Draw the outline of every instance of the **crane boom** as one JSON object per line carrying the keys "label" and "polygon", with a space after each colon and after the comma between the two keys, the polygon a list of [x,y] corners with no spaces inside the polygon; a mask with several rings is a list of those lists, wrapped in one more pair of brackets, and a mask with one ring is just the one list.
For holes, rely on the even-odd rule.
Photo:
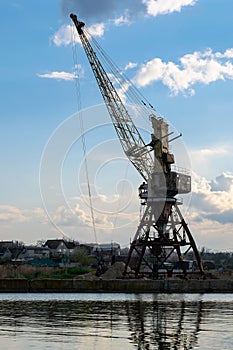
{"label": "crane boom", "polygon": [[103,66],[94,51],[83,29],[85,25],[83,22],[78,21],[77,16],[72,13],[70,16],[78,32],[82,44],[90,64],[106,106],[123,149],[126,155],[144,179],[148,181],[151,177],[154,167],[154,163],[150,153],[149,153],[145,143],[134,123],[129,113],[123,103],[120,97],[109,78]]}

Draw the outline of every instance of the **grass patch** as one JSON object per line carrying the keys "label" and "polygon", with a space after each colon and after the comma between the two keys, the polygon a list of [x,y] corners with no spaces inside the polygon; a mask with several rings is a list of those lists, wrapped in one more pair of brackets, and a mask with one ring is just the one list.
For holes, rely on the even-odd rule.
{"label": "grass patch", "polygon": [[54,279],[71,279],[77,276],[82,275],[86,273],[93,272],[94,270],[89,268],[79,267],[65,267],[67,268],[62,268],[58,270],[54,271],[50,274],[47,274],[41,271],[38,271],[32,274],[24,274],[23,276],[24,278],[29,280],[34,279],[47,279],[45,278]]}

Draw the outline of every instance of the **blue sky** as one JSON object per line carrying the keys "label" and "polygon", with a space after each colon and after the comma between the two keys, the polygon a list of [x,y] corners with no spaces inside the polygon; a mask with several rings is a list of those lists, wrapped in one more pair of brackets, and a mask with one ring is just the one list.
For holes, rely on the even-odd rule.
{"label": "blue sky", "polygon": [[[233,100],[233,46],[232,39],[233,25],[232,18],[233,4],[231,0],[159,0],[93,1],[69,0],[58,1],[0,0],[1,66],[1,101],[0,105],[1,127],[1,159],[0,240],[11,239],[33,243],[41,239],[61,237],[62,233],[71,238],[89,242],[94,240],[87,197],[79,123],[73,116],[77,110],[71,24],[69,13],[75,12],[104,49],[117,64],[130,77],[141,92],[178,132],[183,132],[182,145],[189,155],[193,177],[193,191],[184,215],[199,246],[204,246],[210,249],[233,250],[233,164],[232,160]],[[83,115],[88,154],[88,166],[93,199],[98,241],[103,242],[115,240],[122,244],[127,244],[137,228],[139,207],[136,189],[141,180],[135,170],[128,166],[104,108],[100,106],[102,99],[82,48],[77,41],[77,55],[79,67],[80,104],[84,111]],[[48,180],[42,189],[47,195],[44,208],[40,192],[39,178],[41,159],[45,149],[42,161],[42,181],[48,173]],[[61,185],[56,201],[53,191],[47,188],[54,181]],[[57,176],[53,167],[56,159],[62,166]],[[182,162],[182,155],[176,155],[176,159]],[[52,222],[47,219],[46,210]],[[113,214],[120,209],[119,215]],[[59,158],[62,153],[65,159]]]}

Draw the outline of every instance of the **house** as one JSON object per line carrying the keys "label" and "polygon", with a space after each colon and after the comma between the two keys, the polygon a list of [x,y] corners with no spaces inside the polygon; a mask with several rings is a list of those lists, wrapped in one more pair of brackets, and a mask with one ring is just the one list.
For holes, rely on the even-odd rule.
{"label": "house", "polygon": [[99,252],[103,254],[104,255],[113,255],[117,256],[120,255],[121,247],[120,249],[120,244],[116,243],[117,242],[114,242],[110,243],[106,243],[96,244],[93,249],[93,252]]}
{"label": "house", "polygon": [[78,242],[71,241],[67,241],[63,239],[50,239],[45,242],[44,247],[49,249],[51,256],[56,257],[68,256],[73,254],[75,250],[76,247],[80,245],[79,244]]}
{"label": "house", "polygon": [[12,254],[10,250],[8,249],[10,248],[0,248],[0,260],[2,261],[11,260],[12,256]]}
{"label": "house", "polygon": [[23,250],[18,254],[18,259],[25,260],[36,259],[34,258],[40,259],[44,259],[49,258],[50,254],[50,250],[49,249],[45,247],[42,247],[30,245],[29,246],[25,246]]}
{"label": "house", "polygon": [[10,241],[0,241],[0,249],[11,248],[15,248],[13,247],[18,246],[18,242]]}
{"label": "house", "polygon": [[96,244],[92,243],[82,243],[78,246],[81,248],[85,250],[87,255],[89,256],[93,256],[94,255],[93,252],[96,246]]}
{"label": "house", "polygon": [[4,261],[5,260],[10,260],[17,259],[20,252],[24,249],[24,245],[20,243],[17,240],[16,242],[12,241],[0,241],[0,260]]}

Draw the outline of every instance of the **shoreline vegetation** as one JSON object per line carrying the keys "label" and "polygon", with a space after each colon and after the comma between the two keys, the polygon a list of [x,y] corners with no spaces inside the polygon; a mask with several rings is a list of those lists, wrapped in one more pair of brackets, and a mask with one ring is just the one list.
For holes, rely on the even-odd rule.
{"label": "shoreline vegetation", "polygon": [[26,268],[20,269],[18,267],[13,269],[14,270],[12,275],[7,275],[9,276],[5,278],[16,279],[14,278],[30,280],[37,279],[69,279],[76,278],[79,276],[85,275],[91,273],[95,274],[95,270],[92,269],[87,267],[68,267],[56,268],[38,267],[34,268],[30,267],[28,269],[27,265]]}

